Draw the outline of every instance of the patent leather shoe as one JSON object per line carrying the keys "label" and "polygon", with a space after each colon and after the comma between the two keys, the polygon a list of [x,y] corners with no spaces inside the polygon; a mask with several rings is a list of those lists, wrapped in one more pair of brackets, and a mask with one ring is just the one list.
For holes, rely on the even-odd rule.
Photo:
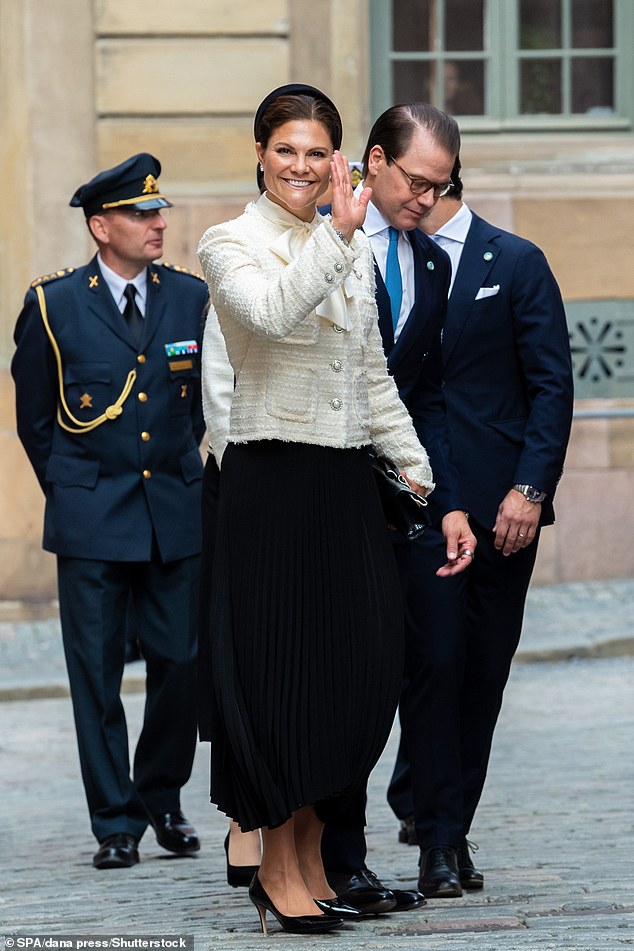
{"label": "patent leather shoe", "polygon": [[457,849],[457,862],[460,881],[462,888],[466,890],[475,890],[482,889],[484,884],[484,877],[482,872],[474,866],[470,853],[470,848],[474,851],[478,851],[478,846],[469,842],[466,838],[462,840]]}
{"label": "patent leather shoe", "polygon": [[429,898],[444,898],[462,897],[462,892],[457,863],[456,849],[450,847],[440,846],[435,846],[422,851],[419,863],[420,871],[418,883],[418,888]]}
{"label": "patent leather shoe", "polygon": [[393,911],[398,903],[392,891],[383,885],[372,871],[366,868],[361,868],[352,875],[327,873],[328,882],[342,901],[356,909],[363,915],[372,915]]}
{"label": "patent leather shoe", "polygon": [[133,866],[139,862],[138,841],[134,836],[126,833],[116,833],[103,840],[93,858],[93,866],[98,869],[123,868]]}
{"label": "patent leather shoe", "polygon": [[326,914],[295,916],[285,916],[276,907],[262,886],[256,873],[249,887],[249,898],[258,910],[262,932],[267,935],[266,911],[270,911],[277,919],[284,931],[297,934],[313,934],[325,932],[341,927],[343,923],[342,917],[332,917]]}
{"label": "patent leather shoe", "polygon": [[228,832],[224,841],[224,847],[226,855],[226,871],[227,883],[232,887],[248,887],[251,883],[255,874],[257,873],[259,866],[234,866],[229,861],[229,845],[230,837]]}
{"label": "patent leather shoe", "polygon": [[174,853],[186,855],[196,852],[200,849],[200,842],[196,831],[180,810],[159,814],[149,814],[149,820],[155,832],[158,844],[163,848]]}
{"label": "patent leather shoe", "polygon": [[333,917],[338,917],[344,920],[349,919],[358,918],[362,915],[358,909],[353,907],[340,899],[337,895],[334,899],[314,899],[315,903],[322,911],[326,916]]}
{"label": "patent leather shoe", "polygon": [[413,910],[426,904],[426,898],[419,890],[412,890],[390,889],[396,901],[396,905],[392,910],[392,912],[406,911]]}

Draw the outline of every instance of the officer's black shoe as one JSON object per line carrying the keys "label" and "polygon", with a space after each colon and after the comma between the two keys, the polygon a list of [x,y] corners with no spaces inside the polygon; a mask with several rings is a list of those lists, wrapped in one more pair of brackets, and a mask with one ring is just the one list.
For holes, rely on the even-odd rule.
{"label": "officer's black shoe", "polygon": [[149,820],[154,830],[159,845],[169,851],[179,854],[187,855],[196,852],[200,849],[200,841],[194,828],[180,810],[168,813],[149,815]]}
{"label": "officer's black shoe", "polygon": [[383,885],[372,871],[366,868],[362,868],[352,875],[327,873],[328,882],[341,900],[347,904],[359,910],[362,915],[373,915],[380,914],[394,910],[397,904],[397,900],[392,891]]}
{"label": "officer's black shoe", "polygon": [[120,868],[131,867],[139,862],[138,841],[134,836],[126,833],[116,833],[103,840],[93,858],[93,864],[95,868],[100,869]]}
{"label": "officer's black shoe", "polygon": [[475,890],[482,889],[484,884],[484,878],[483,874],[479,869],[475,868],[469,850],[477,851],[478,847],[475,843],[470,843],[466,838],[462,840],[457,849],[457,862],[461,887],[467,890]]}
{"label": "officer's black shoe", "polygon": [[453,847],[435,846],[422,851],[419,862],[420,872],[417,888],[429,898],[450,898],[463,896],[458,869],[456,851]]}

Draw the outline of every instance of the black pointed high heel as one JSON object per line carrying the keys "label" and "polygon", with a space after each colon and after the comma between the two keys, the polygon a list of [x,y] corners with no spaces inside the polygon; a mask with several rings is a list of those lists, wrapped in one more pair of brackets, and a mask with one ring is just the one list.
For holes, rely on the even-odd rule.
{"label": "black pointed high heel", "polygon": [[286,916],[279,912],[260,883],[257,873],[249,887],[249,898],[258,910],[263,934],[267,934],[266,915],[267,910],[272,912],[280,924],[283,930],[289,933],[304,934],[313,934],[330,931],[343,925],[342,917],[331,917],[325,914],[297,916]]}
{"label": "black pointed high heel", "polygon": [[251,883],[258,870],[258,866],[235,866],[230,864],[229,859],[229,834],[228,832],[224,842],[224,847],[226,855],[226,871],[227,883],[232,887],[248,887]]}
{"label": "black pointed high heel", "polygon": [[322,910],[324,914],[330,917],[338,917],[344,919],[351,919],[360,917],[362,913],[361,910],[350,905],[342,900],[338,896],[332,899],[328,899],[324,900],[314,899],[316,905]]}

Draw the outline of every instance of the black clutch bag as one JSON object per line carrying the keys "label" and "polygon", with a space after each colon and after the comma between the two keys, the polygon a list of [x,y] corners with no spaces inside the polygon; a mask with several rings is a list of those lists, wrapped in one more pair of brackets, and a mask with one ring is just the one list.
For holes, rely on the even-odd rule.
{"label": "black clutch bag", "polygon": [[377,454],[374,450],[370,450],[371,462],[382,506],[387,523],[403,534],[409,540],[413,540],[421,536],[429,524],[429,518],[426,512],[427,501],[413,491],[396,466],[388,459]]}

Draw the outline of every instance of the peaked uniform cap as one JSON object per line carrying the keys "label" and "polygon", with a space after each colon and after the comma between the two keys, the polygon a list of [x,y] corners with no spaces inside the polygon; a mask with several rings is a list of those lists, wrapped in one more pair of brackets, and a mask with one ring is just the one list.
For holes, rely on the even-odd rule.
{"label": "peaked uniform cap", "polygon": [[148,210],[171,207],[171,203],[160,193],[157,180],[161,170],[160,161],[148,153],[139,153],[110,169],[101,172],[88,182],[78,188],[70,201],[71,207],[82,207],[86,218],[113,208],[128,207],[140,210]]}

